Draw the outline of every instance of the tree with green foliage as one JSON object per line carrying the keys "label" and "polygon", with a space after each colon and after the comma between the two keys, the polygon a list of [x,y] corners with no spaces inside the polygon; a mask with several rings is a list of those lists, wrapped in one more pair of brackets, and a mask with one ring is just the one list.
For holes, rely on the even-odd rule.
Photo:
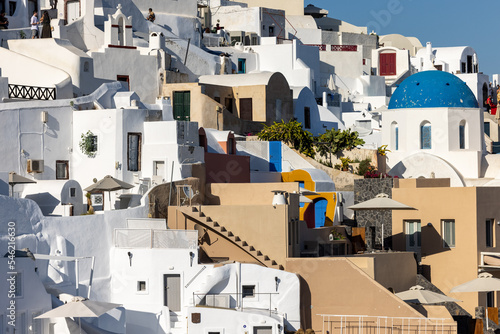
{"label": "tree with green foliage", "polygon": [[323,157],[330,159],[330,165],[332,162],[331,156],[340,152],[344,150],[350,150],[356,147],[365,143],[363,139],[359,138],[359,134],[355,131],[353,132],[349,129],[344,130],[340,130],[330,129],[323,134],[315,138],[316,149],[319,154]]}
{"label": "tree with green foliage", "polygon": [[285,143],[302,153],[310,157],[313,157],[315,153],[314,148],[314,138],[311,133],[302,128],[302,124],[294,120],[290,121],[286,123],[282,120],[281,122],[274,122],[274,124],[269,126],[265,125],[262,131],[257,134],[259,139],[265,141],[280,141]]}

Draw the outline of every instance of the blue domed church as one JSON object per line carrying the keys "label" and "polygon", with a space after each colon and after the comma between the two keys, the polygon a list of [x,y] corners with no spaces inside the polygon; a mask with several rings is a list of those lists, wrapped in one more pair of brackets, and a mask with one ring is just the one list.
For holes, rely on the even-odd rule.
{"label": "blue domed church", "polygon": [[461,79],[450,73],[439,71],[424,71],[413,75],[403,81],[394,93],[389,103],[388,110],[383,113],[382,122],[382,142],[388,144],[391,151],[388,155],[388,165],[391,175],[407,178],[451,178],[451,186],[465,186],[465,179],[478,179],[481,174],[481,162],[485,153],[483,126],[483,113],[472,91]]}

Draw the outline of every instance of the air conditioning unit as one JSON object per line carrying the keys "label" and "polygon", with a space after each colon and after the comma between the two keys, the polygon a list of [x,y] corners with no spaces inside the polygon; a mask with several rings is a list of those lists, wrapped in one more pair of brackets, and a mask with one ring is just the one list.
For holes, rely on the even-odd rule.
{"label": "air conditioning unit", "polygon": [[206,298],[206,306],[216,307],[221,308],[230,308],[230,295],[207,295]]}
{"label": "air conditioning unit", "polygon": [[27,172],[30,173],[42,173],[44,170],[44,160],[38,160],[28,159],[27,162]]}

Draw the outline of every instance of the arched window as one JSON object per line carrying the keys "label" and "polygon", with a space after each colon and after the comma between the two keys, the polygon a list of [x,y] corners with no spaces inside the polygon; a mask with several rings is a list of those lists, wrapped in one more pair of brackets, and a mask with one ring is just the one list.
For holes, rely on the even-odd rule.
{"label": "arched window", "polygon": [[466,149],[467,147],[467,125],[465,120],[462,120],[459,125],[459,148],[462,149]]}
{"label": "arched window", "polygon": [[398,123],[394,121],[394,122],[391,123],[391,148],[396,151],[399,150],[399,128]]}
{"label": "arched window", "polygon": [[124,46],[124,32],[125,30],[123,17],[120,17],[118,21],[118,43],[120,46]]}
{"label": "arched window", "polygon": [[431,123],[427,121],[426,121],[421,124],[420,129],[420,144],[421,142],[420,148],[423,149],[431,149],[432,147],[432,138]]}

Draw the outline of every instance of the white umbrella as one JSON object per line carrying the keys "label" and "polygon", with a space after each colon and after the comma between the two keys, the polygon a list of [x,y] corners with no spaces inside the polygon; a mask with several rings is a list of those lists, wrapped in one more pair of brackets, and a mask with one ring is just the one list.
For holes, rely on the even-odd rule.
{"label": "white umbrella", "polygon": [[483,292],[500,291],[500,279],[494,277],[489,273],[485,272],[480,274],[479,274],[478,278],[467,282],[452,288],[450,292],[456,293],[457,292]]}
{"label": "white umbrella", "polygon": [[447,296],[443,294],[433,292],[425,289],[419,285],[417,285],[410,288],[409,290],[398,293],[396,293],[396,296],[409,303],[424,304],[434,304],[446,302],[459,302],[461,301]]}
{"label": "white umbrella", "polygon": [[355,210],[417,210],[414,208],[399,202],[392,199],[386,194],[381,193],[374,198],[348,207],[348,209]]}
{"label": "white umbrella", "polygon": [[[461,292],[483,292],[500,291],[500,279],[494,278],[492,274],[486,272],[480,273],[476,279],[467,282],[457,286],[451,289],[450,292],[454,293]],[[485,318],[487,331],[489,329],[488,320],[488,308],[486,308],[486,314]]]}
{"label": "white umbrella", "polygon": [[[35,319],[66,317],[78,318],[85,317],[98,317],[109,311],[123,305],[103,302],[93,301],[79,297],[75,297],[72,302],[70,302],[51,310],[36,317]],[[79,318],[79,323],[80,331],[81,333],[81,322]]]}

